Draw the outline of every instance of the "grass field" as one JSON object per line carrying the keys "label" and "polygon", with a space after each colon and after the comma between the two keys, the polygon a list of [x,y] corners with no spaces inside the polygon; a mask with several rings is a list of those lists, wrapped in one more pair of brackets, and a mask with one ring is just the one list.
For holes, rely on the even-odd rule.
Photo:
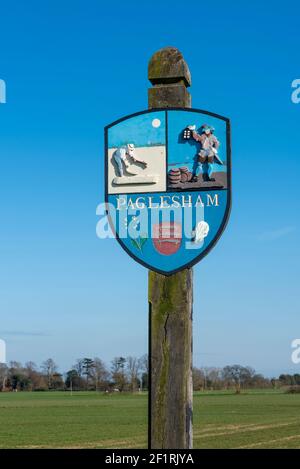
{"label": "grass field", "polygon": [[[0,448],[143,448],[147,446],[147,394],[130,395],[126,394],[105,395],[100,393],[68,393],[58,392],[20,393],[0,393]],[[239,395],[223,392],[194,393],[194,448],[300,448],[300,394],[292,395],[274,391],[252,391]]]}

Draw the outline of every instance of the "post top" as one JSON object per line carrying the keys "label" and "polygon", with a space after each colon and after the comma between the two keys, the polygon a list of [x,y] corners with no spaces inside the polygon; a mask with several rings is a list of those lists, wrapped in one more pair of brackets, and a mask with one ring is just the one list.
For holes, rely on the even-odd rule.
{"label": "post top", "polygon": [[183,82],[187,88],[191,85],[191,75],[188,66],[183,57],[182,53],[176,47],[165,47],[154,53],[149,62],[148,69],[148,78],[153,85],[160,85],[172,83],[178,83]]}

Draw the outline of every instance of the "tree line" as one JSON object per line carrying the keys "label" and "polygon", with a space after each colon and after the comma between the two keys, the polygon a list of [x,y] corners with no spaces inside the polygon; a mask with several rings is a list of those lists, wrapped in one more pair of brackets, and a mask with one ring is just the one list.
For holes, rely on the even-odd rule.
{"label": "tree line", "polygon": [[[148,356],[144,355],[139,358],[131,356],[127,357],[115,357],[108,368],[101,358],[84,358],[78,359],[71,369],[64,373],[58,372],[58,366],[52,358],[45,360],[39,367],[32,361],[23,364],[13,361],[8,364],[0,364],[0,391],[47,391],[52,390],[120,392],[134,392],[148,390]],[[237,394],[243,389],[256,388],[273,388],[285,386],[300,386],[300,374],[282,374],[277,378],[269,379],[258,373],[253,368],[239,365],[231,365],[221,368],[211,367],[193,368],[193,385],[194,391],[234,389]]]}
{"label": "tree line", "polygon": [[37,364],[31,361],[23,365],[19,362],[13,361],[8,364],[0,364],[0,391],[46,391],[50,390],[95,391],[129,391],[148,390],[148,361],[147,354],[139,358],[133,357],[117,357],[112,360],[110,368],[107,367],[103,360],[97,357],[93,358],[84,358],[78,359],[71,369],[64,373],[58,372],[58,366],[52,358],[45,360],[39,368]]}
{"label": "tree line", "polygon": [[278,388],[291,386],[300,387],[300,374],[282,374],[277,378],[273,378],[269,379],[258,373],[250,366],[232,365],[221,368],[210,367],[204,368],[193,368],[193,384],[194,390],[218,390],[234,388],[237,394],[243,389],[266,388]]}

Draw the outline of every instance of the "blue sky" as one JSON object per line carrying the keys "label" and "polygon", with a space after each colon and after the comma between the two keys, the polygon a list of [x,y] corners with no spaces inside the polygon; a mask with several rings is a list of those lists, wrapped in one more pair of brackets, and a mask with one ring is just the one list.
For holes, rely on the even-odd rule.
{"label": "blue sky", "polygon": [[299,3],[295,1],[264,3],[259,1],[195,3],[188,7],[177,0],[158,2],[117,1],[113,3],[96,1],[12,1],[1,4],[1,42],[0,76],[7,85],[7,104],[0,104],[1,208],[0,253],[0,337],[6,340],[8,359],[41,361],[51,356],[66,370],[80,356],[99,356],[108,362],[117,355],[142,355],[147,349],[147,270],[130,259],[115,240],[99,240],[96,236],[96,206],[103,201],[103,127],[118,118],[147,108],[147,64],[153,52],[166,45],[177,46],[183,53],[192,73],[192,106],[230,117],[232,125],[233,185],[233,208],[229,225],[218,245],[194,270],[194,363],[198,366],[222,366],[233,363],[249,365],[270,375],[283,371],[300,372],[299,366],[291,363],[291,341],[300,336],[299,275],[299,232],[300,106],[291,102],[291,81],[299,77]]}
{"label": "blue sky", "polygon": [[[126,145],[129,141],[137,147],[156,144],[165,144],[165,112],[161,111],[159,112],[155,112],[148,114],[142,114],[121,122],[108,129],[108,147],[111,148]],[[160,123],[158,127],[154,127],[152,123],[156,118]]]}

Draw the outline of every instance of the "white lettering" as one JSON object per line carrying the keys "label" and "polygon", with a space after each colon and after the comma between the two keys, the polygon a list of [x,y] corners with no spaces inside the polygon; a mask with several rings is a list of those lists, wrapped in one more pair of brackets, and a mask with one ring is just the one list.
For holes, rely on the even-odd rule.
{"label": "white lettering", "polygon": [[212,198],[210,194],[207,194],[207,206],[208,206],[212,205],[219,206],[219,203],[218,194],[215,194],[213,198]]}
{"label": "white lettering", "polygon": [[126,198],[122,197],[118,197],[117,202],[117,210],[120,210],[122,205],[123,206],[125,205],[126,207]]}

